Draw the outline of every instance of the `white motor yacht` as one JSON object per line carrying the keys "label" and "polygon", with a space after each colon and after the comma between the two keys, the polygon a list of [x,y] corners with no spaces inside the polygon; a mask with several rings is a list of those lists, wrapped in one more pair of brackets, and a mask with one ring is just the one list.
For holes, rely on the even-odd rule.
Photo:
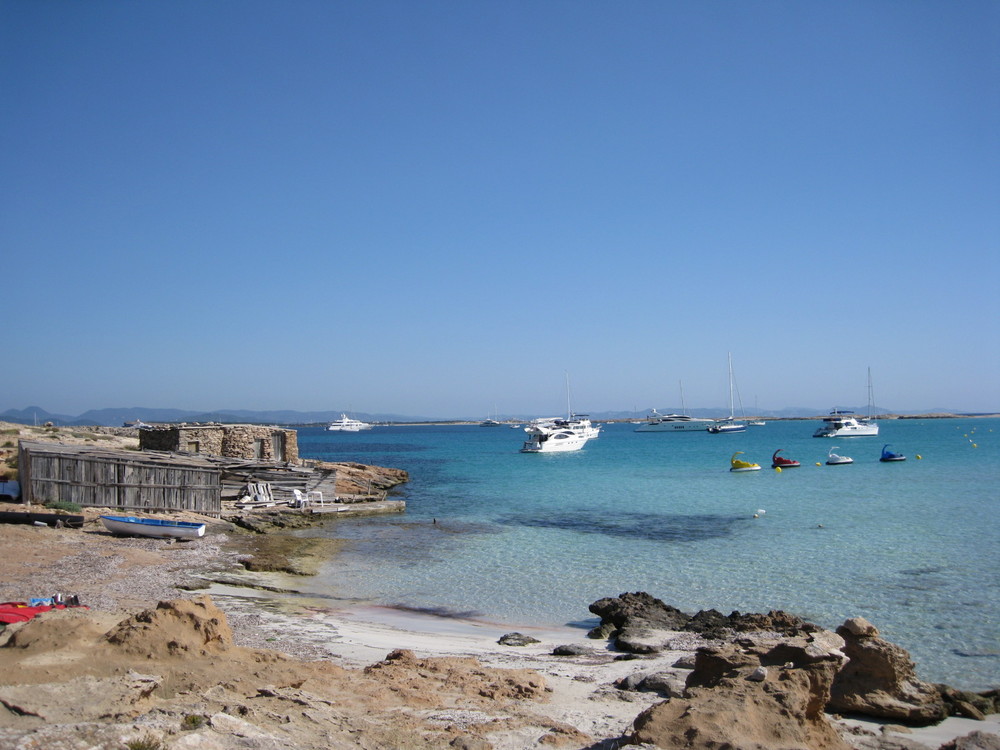
{"label": "white motor yacht", "polygon": [[636,432],[668,432],[691,431],[705,431],[713,424],[713,420],[709,419],[692,417],[684,414],[659,414],[654,408],[646,422],[635,429]]}
{"label": "white motor yacht", "polygon": [[600,426],[594,426],[586,415],[573,415],[568,418],[544,418],[532,420],[524,429],[528,436],[521,449],[521,453],[564,452],[580,450],[589,440],[597,438],[600,432]]}
{"label": "white motor yacht", "polygon": [[326,430],[331,431],[359,432],[359,431],[371,429],[372,425],[360,420],[349,418],[346,414],[342,414],[341,419],[330,423]]}

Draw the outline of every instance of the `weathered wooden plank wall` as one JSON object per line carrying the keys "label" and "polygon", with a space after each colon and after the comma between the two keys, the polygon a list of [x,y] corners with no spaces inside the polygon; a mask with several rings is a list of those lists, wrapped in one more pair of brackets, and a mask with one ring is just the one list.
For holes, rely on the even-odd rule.
{"label": "weathered wooden plank wall", "polygon": [[184,510],[217,516],[221,514],[221,471],[214,466],[192,464],[180,459],[159,458],[154,460],[142,454],[131,454],[127,452],[87,451],[68,446],[29,444],[22,441],[19,457],[19,465],[23,479],[22,494],[24,502],[42,504],[55,501],[69,501],[84,507],[105,507],[122,510],[156,512]]}

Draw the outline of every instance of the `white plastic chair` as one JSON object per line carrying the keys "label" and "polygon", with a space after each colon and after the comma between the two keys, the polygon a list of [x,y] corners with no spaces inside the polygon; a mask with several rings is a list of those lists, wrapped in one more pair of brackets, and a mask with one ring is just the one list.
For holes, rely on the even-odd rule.
{"label": "white plastic chair", "polygon": [[325,504],[321,491],[316,490],[303,493],[300,489],[293,489],[292,491],[296,499],[295,502],[295,507],[304,508],[314,504],[324,506]]}

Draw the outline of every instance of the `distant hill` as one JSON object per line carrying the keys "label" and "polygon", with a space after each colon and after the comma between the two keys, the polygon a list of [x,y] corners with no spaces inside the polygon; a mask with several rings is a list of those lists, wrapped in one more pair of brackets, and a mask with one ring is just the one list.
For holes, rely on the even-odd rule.
{"label": "distant hill", "polygon": [[34,406],[29,406],[24,409],[17,410],[13,409],[8,410],[0,414],[0,418],[4,421],[23,424],[36,424],[41,425],[47,422],[52,422],[55,424],[77,424],[77,417],[50,413],[40,407]]}
{"label": "distant hill", "polygon": [[[40,407],[30,406],[24,409],[10,409],[0,414],[0,421],[24,424],[43,424],[47,422],[63,426],[119,426],[139,420],[148,424],[185,422],[192,423],[208,422],[274,424],[324,424],[340,418],[344,410],[305,412],[286,410],[267,411],[237,410],[208,412],[165,408],[139,407],[124,407],[90,410],[78,416],[51,413]],[[417,417],[394,414],[372,414],[352,412],[351,416],[367,421],[384,422],[433,421],[428,417]]]}

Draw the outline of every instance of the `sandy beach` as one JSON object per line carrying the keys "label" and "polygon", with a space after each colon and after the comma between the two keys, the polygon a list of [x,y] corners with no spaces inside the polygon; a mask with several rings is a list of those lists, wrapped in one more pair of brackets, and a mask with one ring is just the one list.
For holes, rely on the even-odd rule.
{"label": "sandy beach", "polygon": [[[704,642],[694,633],[677,633],[666,651],[629,659],[577,628],[518,630],[536,641],[519,647],[497,643],[510,629],[493,624],[295,596],[296,576],[283,573],[251,573],[241,565],[254,538],[236,533],[227,522],[212,520],[205,538],[188,543],[111,536],[89,508],[83,529],[0,524],[5,563],[0,601],[19,601],[61,593],[78,595],[87,609],[55,611],[6,629],[0,654],[0,748],[188,748],[452,747],[509,749],[534,747],[611,748],[627,743],[637,715],[665,699],[664,691],[619,689],[622,682],[653,674],[682,691],[692,653]],[[933,749],[974,730],[1000,736],[1000,716],[983,721],[951,718],[933,727],[908,728],[875,721],[830,719],[852,747]]]}

